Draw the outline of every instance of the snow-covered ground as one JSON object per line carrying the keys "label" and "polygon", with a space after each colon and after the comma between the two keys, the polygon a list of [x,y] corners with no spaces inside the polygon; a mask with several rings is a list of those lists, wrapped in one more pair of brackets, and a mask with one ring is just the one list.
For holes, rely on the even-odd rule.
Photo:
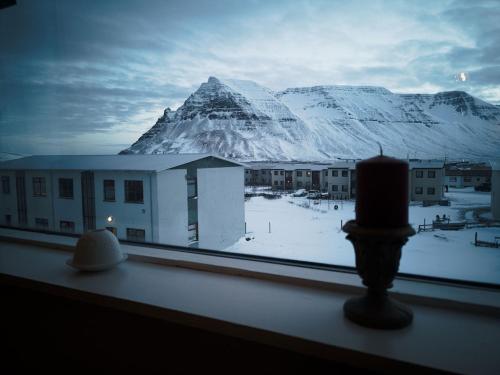
{"label": "snow-covered ground", "polygon": [[[354,253],[351,243],[345,239],[345,234],[340,230],[342,222],[355,218],[354,201],[321,201],[317,204],[307,198],[285,195],[280,199],[270,200],[260,196],[250,198],[245,205],[247,229],[247,236],[226,250],[237,253],[253,254],[333,264],[354,266]],[[401,272],[450,278],[496,283],[500,283],[500,248],[491,248],[477,247],[473,246],[475,231],[481,240],[493,241],[495,236],[500,236],[500,228],[475,228],[456,231],[447,231],[439,230],[419,233],[411,237],[404,248],[400,268]],[[410,205],[410,222],[416,230],[419,224],[423,224],[424,218],[429,225],[437,214],[451,217],[452,221],[476,221],[478,216],[484,218],[490,210],[490,193],[476,192],[472,189],[451,189],[446,195],[451,201],[451,206],[446,207],[440,206],[423,207],[419,205]],[[334,208],[335,203],[339,208]]]}

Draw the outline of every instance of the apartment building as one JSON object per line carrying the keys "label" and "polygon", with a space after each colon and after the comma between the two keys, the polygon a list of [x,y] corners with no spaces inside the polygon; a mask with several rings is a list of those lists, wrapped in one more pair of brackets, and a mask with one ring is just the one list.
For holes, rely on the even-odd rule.
{"label": "apartment building", "polygon": [[0,163],[1,188],[0,201],[0,224],[9,226],[33,228],[43,230],[78,233],[98,228],[107,228],[122,239],[219,249],[226,247],[238,240],[244,233],[244,189],[243,166],[232,161],[206,154],[173,154],[169,155],[123,155],[33,156]]}

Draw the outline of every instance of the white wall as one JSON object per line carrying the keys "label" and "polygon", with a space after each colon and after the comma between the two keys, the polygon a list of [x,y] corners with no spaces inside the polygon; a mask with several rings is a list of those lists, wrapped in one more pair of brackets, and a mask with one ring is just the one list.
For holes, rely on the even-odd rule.
{"label": "white wall", "polygon": [[[158,242],[168,244],[184,246],[188,246],[188,211],[186,169],[174,169],[160,172],[156,175],[157,185],[157,203],[158,214],[157,218],[158,226]],[[241,178],[243,184],[243,172]]]}
{"label": "white wall", "polygon": [[[151,173],[138,171],[94,171],[95,197],[96,221],[96,228],[114,227],[117,228],[117,237],[123,239],[127,239],[126,232],[126,228],[141,229],[145,230],[145,242],[153,242],[153,235],[151,203]],[[125,203],[125,180],[141,180],[143,183],[143,203]],[[110,179],[115,181],[115,202],[110,202],[104,201],[104,195],[103,180]],[[108,215],[113,217],[113,222],[107,222]],[[81,208],[81,194],[79,199]]]}
{"label": "white wall", "polygon": [[[48,201],[50,201],[50,195],[52,195],[54,219],[54,225],[53,230],[58,231],[60,230],[60,221],[71,221],[75,223],[75,232],[79,233],[83,232],[83,219],[82,204],[81,181],[81,171],[52,171],[48,172],[51,176],[51,183],[47,185]],[[59,198],[59,178],[64,178],[73,179],[73,198]],[[28,203],[28,216],[31,217],[30,205]],[[32,182],[27,180],[31,189]],[[25,175],[28,176],[28,171]]]}
{"label": "white wall", "polygon": [[244,234],[244,176],[243,167],[227,167],[223,168],[214,168],[198,169],[197,173],[198,195],[199,248],[224,249],[240,239]]}
{"label": "white wall", "polygon": [[500,171],[493,170],[492,172],[492,176],[491,183],[492,181],[492,186],[491,195],[492,193],[491,202],[491,208],[494,219],[499,220],[500,220]]}

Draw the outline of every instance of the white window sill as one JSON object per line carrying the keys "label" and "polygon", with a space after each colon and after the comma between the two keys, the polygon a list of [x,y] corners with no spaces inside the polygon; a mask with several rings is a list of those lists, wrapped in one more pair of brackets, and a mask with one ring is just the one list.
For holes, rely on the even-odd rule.
{"label": "white window sill", "polygon": [[416,317],[411,327],[397,331],[381,331],[363,328],[343,318],[342,305],[350,295],[362,292],[357,275],[297,267],[133,246],[123,246],[131,260],[110,271],[99,273],[78,273],[65,264],[75,239],[59,236],[36,234],[38,242],[58,239],[59,244],[45,247],[5,240],[9,230],[2,229],[1,234],[5,239],[0,243],[0,272],[2,279],[19,280],[38,285],[41,289],[85,300],[193,326],[327,358],[356,363],[362,359],[367,366],[402,369],[407,364],[462,373],[498,373],[500,362],[497,352],[500,333],[499,292],[436,285],[405,280],[396,280],[397,297],[411,306]]}

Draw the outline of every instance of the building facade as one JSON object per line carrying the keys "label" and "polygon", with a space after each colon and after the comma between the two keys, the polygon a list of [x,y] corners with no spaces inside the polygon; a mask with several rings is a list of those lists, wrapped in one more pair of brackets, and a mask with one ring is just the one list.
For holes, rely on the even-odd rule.
{"label": "building facade", "polygon": [[500,160],[496,160],[498,161],[491,162],[492,171],[491,184],[491,210],[493,219],[500,221]]}
{"label": "building facade", "polygon": [[410,168],[409,171],[409,196],[411,201],[434,202],[442,201],[444,197],[444,161],[411,160],[409,163]]}
{"label": "building facade", "polygon": [[34,156],[0,163],[2,190],[0,194],[0,223],[6,226],[21,227],[60,232],[79,233],[98,228],[107,228],[121,239],[218,249],[227,247],[244,235],[244,171],[242,166],[231,161],[209,155],[183,154],[177,155],[117,155],[95,156]]}

